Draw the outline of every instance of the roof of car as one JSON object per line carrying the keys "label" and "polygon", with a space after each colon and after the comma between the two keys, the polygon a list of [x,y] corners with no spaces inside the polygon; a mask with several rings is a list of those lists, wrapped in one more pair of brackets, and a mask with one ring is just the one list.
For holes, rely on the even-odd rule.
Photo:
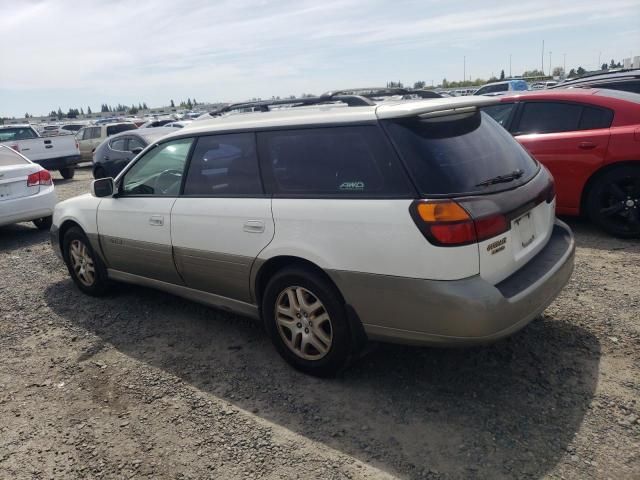
{"label": "roof of car", "polygon": [[554,86],[554,88],[559,88],[589,83],[603,82],[608,81],[619,80],[627,78],[632,79],[640,77],[640,69],[627,69],[625,70],[621,70],[606,72],[601,72],[589,74],[562,82]]}
{"label": "roof of car", "polygon": [[0,125],[0,129],[15,128],[26,128],[33,127],[29,124],[10,124],[8,125]]}
{"label": "roof of car", "polygon": [[489,97],[468,96],[462,97],[393,101],[386,101],[379,104],[368,106],[354,106],[350,107],[339,103],[335,104],[307,106],[277,109],[266,112],[237,113],[196,121],[175,132],[175,136],[191,133],[204,133],[212,131],[234,130],[279,127],[293,127],[297,126],[363,122],[394,118],[408,117],[471,107],[498,103],[497,99]]}
{"label": "roof of car", "polygon": [[134,135],[144,139],[148,143],[152,142],[159,138],[174,132],[182,129],[171,127],[163,127],[158,127],[139,129],[127,130],[113,135],[108,138],[111,140],[120,137],[125,136],[129,136]]}
{"label": "roof of car", "polygon": [[[601,88],[572,88],[570,89],[547,89],[517,92],[511,92],[499,98],[501,102],[507,102],[513,100],[529,99],[530,100],[553,100],[553,99],[602,104],[602,102],[623,102],[640,103],[640,94],[617,90]],[[594,99],[590,102],[589,99]]]}

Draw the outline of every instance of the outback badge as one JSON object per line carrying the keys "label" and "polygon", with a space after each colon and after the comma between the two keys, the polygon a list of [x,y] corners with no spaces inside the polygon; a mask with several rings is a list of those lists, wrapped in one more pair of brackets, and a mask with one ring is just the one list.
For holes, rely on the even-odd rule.
{"label": "outback badge", "polygon": [[501,239],[491,243],[487,246],[487,251],[491,253],[493,255],[502,251],[505,250],[506,246],[507,239],[508,238],[505,237],[501,238]]}

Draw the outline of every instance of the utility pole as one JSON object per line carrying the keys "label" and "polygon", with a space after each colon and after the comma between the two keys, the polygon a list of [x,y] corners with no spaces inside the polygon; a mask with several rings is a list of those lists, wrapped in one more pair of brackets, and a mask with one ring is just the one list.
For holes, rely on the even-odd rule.
{"label": "utility pole", "polygon": [[599,71],[601,68],[601,52],[600,50],[598,58],[598,62],[597,67]]}
{"label": "utility pole", "polygon": [[563,74],[565,78],[567,74],[566,71],[566,53],[563,53]]}
{"label": "utility pole", "polygon": [[552,63],[551,59],[552,57],[552,53],[550,50],[549,52],[549,76],[552,76]]}
{"label": "utility pole", "polygon": [[463,82],[465,81],[466,77],[466,56],[463,56]]}
{"label": "utility pole", "polygon": [[544,75],[544,39],[542,42],[542,53],[541,57],[542,63],[541,61],[542,67],[542,71]]}
{"label": "utility pole", "polygon": [[509,78],[512,78],[512,54],[509,54]]}

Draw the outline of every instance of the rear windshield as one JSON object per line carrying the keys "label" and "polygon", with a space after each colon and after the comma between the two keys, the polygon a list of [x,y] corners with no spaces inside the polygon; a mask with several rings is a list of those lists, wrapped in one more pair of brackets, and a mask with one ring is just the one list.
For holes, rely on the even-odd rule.
{"label": "rear windshield", "polygon": [[[455,195],[494,192],[509,189],[525,183],[535,175],[539,168],[537,163],[512,137],[509,133],[486,114],[478,111],[470,114],[436,118],[423,118],[415,117],[385,121],[385,125],[400,154],[403,158],[421,194],[426,195]],[[498,176],[511,174],[516,171],[521,172],[520,177],[509,182],[479,185]]]}
{"label": "rear windshield", "polygon": [[117,125],[107,126],[107,136],[110,136],[121,132],[136,129],[138,128],[133,124],[121,124]]}
{"label": "rear windshield", "polygon": [[15,165],[29,164],[29,162],[9,148],[5,146],[0,146],[0,167]]}

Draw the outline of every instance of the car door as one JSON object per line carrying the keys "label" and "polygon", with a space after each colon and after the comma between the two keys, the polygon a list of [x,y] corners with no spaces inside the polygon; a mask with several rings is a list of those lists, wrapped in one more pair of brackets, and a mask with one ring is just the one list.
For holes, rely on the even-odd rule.
{"label": "car door", "polygon": [[171,235],[177,269],[188,287],[245,302],[251,302],[250,285],[250,274],[252,265],[257,255],[273,239],[274,229],[270,198],[263,193],[256,151],[255,135],[251,133],[235,133],[198,137],[188,169],[183,194],[176,200],[171,213]]}
{"label": "car door", "polygon": [[156,146],[130,166],[118,182],[116,196],[109,198],[104,198],[99,205],[97,217],[100,243],[108,267],[114,270],[175,284],[183,284],[174,264],[171,243],[171,219],[170,214],[179,192],[187,158],[193,139],[189,137],[166,142]]}
{"label": "car door", "polygon": [[529,101],[521,103],[519,111],[511,129],[514,136],[531,154],[551,171],[556,182],[557,200],[558,210],[562,213],[577,213],[580,206],[582,187],[590,176],[605,160],[610,134],[609,129],[614,113],[607,109],[574,103],[546,101]]}

